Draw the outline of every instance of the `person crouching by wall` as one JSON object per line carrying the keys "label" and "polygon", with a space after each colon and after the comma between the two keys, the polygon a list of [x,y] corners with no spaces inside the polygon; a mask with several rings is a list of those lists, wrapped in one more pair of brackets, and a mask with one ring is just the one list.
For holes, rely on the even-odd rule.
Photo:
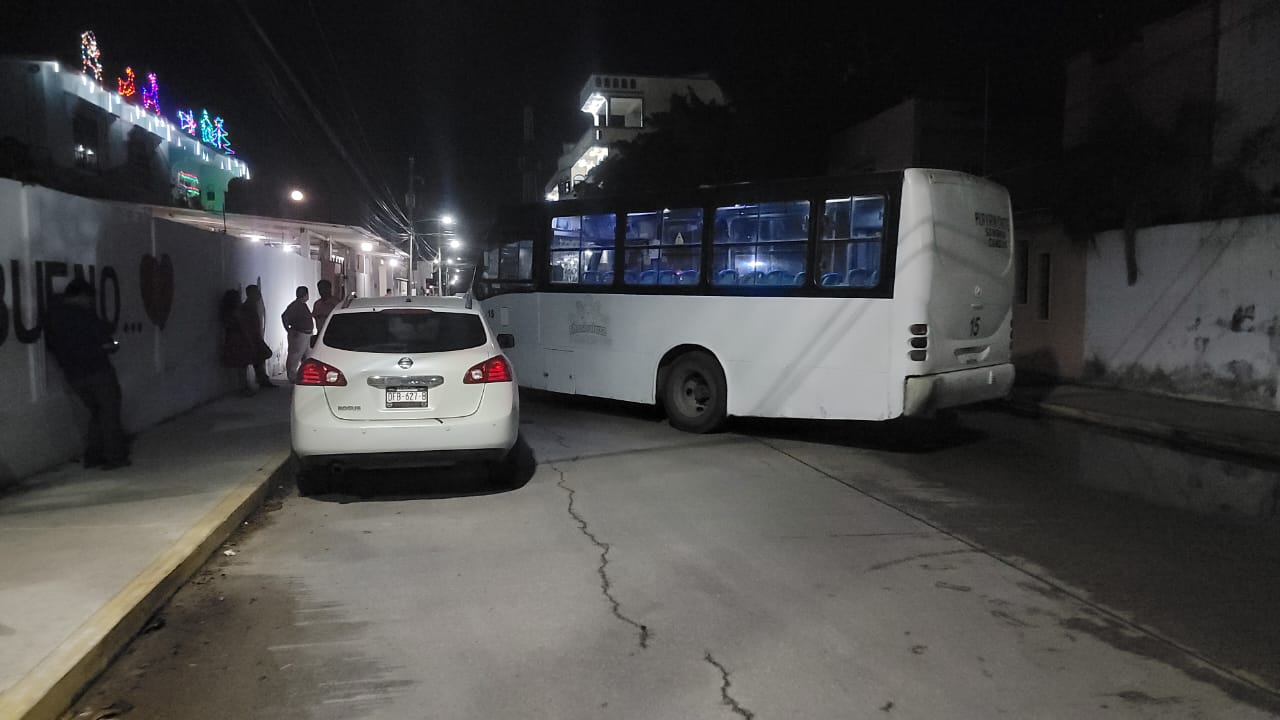
{"label": "person crouching by wall", "polygon": [[296,299],[287,306],[281,317],[288,339],[288,350],[286,362],[286,374],[291,383],[296,380],[298,369],[309,346],[310,338],[313,332],[315,323],[310,309],[307,304],[309,292],[305,286],[298,286],[295,291]]}
{"label": "person crouching by wall", "polygon": [[82,459],[84,467],[98,467],[109,470],[130,465],[128,442],[121,423],[121,387],[109,356],[118,346],[112,337],[112,325],[97,315],[94,305],[94,291],[92,286],[82,278],[75,278],[68,283],[60,301],[52,304],[47,315],[46,345],[61,368],[68,384],[90,411],[86,448]]}

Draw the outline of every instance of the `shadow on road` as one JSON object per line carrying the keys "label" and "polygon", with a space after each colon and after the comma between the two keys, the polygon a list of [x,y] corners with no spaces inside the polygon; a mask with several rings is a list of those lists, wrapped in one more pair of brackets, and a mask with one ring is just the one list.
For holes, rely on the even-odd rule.
{"label": "shadow on road", "polygon": [[472,464],[438,467],[364,469],[352,468],[331,477],[331,491],[316,495],[311,498],[321,502],[346,503],[364,501],[398,501],[418,499],[438,499],[496,494],[518,490],[528,483],[536,470],[537,462],[531,447],[520,436],[507,462],[492,468],[483,464]]}
{"label": "shadow on road", "polygon": [[754,437],[809,442],[885,452],[915,454],[935,452],[976,443],[986,438],[984,432],[965,425],[951,415],[934,419],[908,418],[880,421],[806,420],[762,418],[731,418],[726,427],[728,431]]}

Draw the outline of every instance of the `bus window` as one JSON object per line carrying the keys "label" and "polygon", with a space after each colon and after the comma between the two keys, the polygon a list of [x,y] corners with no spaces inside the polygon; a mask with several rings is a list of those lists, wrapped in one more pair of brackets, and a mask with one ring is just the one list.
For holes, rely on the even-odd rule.
{"label": "bus window", "polygon": [[808,235],[809,204],[806,200],[720,207],[716,209],[714,247],[710,281],[716,285],[755,285],[788,286],[802,284],[806,274],[806,243]]}
{"label": "bus window", "polygon": [[597,285],[610,283],[614,269],[614,251],[615,216],[611,213],[598,215],[564,216],[551,218],[552,230],[550,261],[550,279],[553,284],[574,284]]}
{"label": "bus window", "polygon": [[881,196],[849,197],[826,200],[823,219],[819,234],[817,255],[818,273],[815,279],[820,286],[835,287],[872,288],[879,284],[881,249],[883,234],[885,198]]}
{"label": "bus window", "polygon": [[624,283],[634,285],[698,285],[702,237],[702,211],[696,208],[634,213],[626,214]]}

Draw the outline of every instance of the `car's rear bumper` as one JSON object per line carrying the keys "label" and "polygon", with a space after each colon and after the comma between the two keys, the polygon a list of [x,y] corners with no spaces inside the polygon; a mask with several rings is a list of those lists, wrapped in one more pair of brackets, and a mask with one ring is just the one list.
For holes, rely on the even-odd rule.
{"label": "car's rear bumper", "polygon": [[507,448],[491,449],[453,450],[416,452],[354,453],[344,454],[340,453],[299,456],[299,465],[305,470],[320,468],[355,467],[366,469],[449,466],[470,463],[495,462],[503,460],[511,450]]}
{"label": "car's rear bumper", "polygon": [[502,383],[486,388],[485,396],[476,412],[466,417],[423,421],[402,422],[394,421],[342,420],[333,415],[320,388],[295,387],[291,415],[291,438],[293,450],[304,466],[339,463],[371,467],[444,465],[479,460],[501,459],[515,444],[519,429],[518,395],[514,383]]}

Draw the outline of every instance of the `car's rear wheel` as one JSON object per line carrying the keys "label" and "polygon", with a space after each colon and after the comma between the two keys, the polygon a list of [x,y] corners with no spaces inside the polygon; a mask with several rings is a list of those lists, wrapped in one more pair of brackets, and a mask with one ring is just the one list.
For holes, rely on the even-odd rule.
{"label": "car's rear wheel", "polygon": [[721,427],[727,415],[727,385],[723,370],[715,358],[705,352],[695,351],[679,356],[666,372],[662,393],[663,405],[672,426],[683,431],[697,433],[713,432]]}

